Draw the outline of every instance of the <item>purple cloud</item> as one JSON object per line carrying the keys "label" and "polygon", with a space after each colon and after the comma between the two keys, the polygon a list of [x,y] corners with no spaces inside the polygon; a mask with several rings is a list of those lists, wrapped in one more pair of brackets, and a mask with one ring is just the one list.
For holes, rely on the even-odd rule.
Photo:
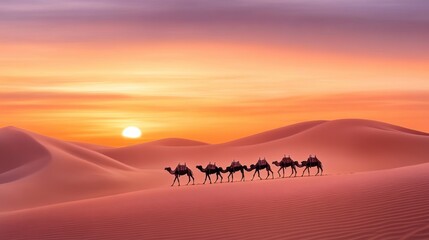
{"label": "purple cloud", "polygon": [[19,1],[1,0],[0,12],[0,37],[3,41],[62,42],[157,41],[188,40],[230,41],[267,44],[294,45],[308,47],[357,51],[366,51],[383,54],[425,58],[429,55],[429,30],[429,2],[421,0],[411,0],[407,1],[395,0],[377,1],[361,0],[347,1],[331,0],[239,1],[177,0],[155,1],[139,1],[135,0],[119,1],[108,0],[94,1],[38,0],[25,0]]}

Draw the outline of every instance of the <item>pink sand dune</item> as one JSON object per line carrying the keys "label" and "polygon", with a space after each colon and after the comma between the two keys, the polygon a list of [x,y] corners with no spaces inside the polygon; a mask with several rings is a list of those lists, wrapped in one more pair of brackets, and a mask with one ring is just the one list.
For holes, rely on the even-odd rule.
{"label": "pink sand dune", "polygon": [[244,164],[250,164],[256,162],[259,157],[266,157],[269,161],[278,160],[285,154],[291,155],[294,160],[306,160],[309,154],[316,154],[323,163],[328,173],[343,173],[393,168],[428,162],[429,152],[429,135],[424,133],[384,123],[366,120],[350,120],[316,121],[297,124],[269,131],[222,144],[179,146],[144,144],[112,149],[104,149],[99,152],[118,160],[128,165],[145,169],[157,169],[167,166],[175,167],[179,162],[194,165],[215,162],[219,165],[227,166],[234,159],[240,160]]}
{"label": "pink sand dune", "polygon": [[[429,154],[429,138],[428,134],[383,123],[365,120],[337,120],[333,121],[316,121],[297,124],[221,144],[209,144],[183,139],[167,139],[121,148],[113,148],[81,143],[70,143],[12,127],[0,128],[0,212],[34,207],[139,190],[169,187],[174,177],[162,169],[167,166],[175,167],[179,162],[188,164],[194,172],[197,184],[202,182],[205,176],[194,167],[198,164],[204,165],[211,161],[221,166],[229,165],[232,159],[236,159],[248,165],[257,161],[258,157],[266,157],[268,161],[279,160],[285,154],[290,154],[294,160],[305,160],[309,154],[316,154],[322,162],[327,175],[377,170],[427,163]],[[246,179],[250,179],[252,173],[246,173]],[[188,180],[181,177],[182,184]],[[300,175],[303,169],[298,169]],[[273,166],[274,173],[277,168]]]}
{"label": "pink sand dune", "polygon": [[162,139],[146,143],[145,144],[145,145],[158,146],[195,146],[208,145],[208,144],[203,142],[192,140],[185,139],[181,138],[165,138],[167,139]]}
{"label": "pink sand dune", "polygon": [[429,163],[407,167],[355,174],[297,178],[227,184],[203,185],[177,188],[166,188],[142,191],[95,199],[86,200],[0,214],[0,239],[140,239],[327,239],[429,239],[429,179],[426,175],[429,171]]}
{"label": "pink sand dune", "polygon": [[100,150],[109,149],[113,149],[114,147],[98,145],[89,143],[85,143],[81,142],[70,141],[69,143],[71,143],[78,146],[92,150],[97,150],[95,151]]}
{"label": "pink sand dune", "polygon": [[143,181],[156,174],[152,171],[143,171],[136,169],[104,155],[70,143],[54,139],[13,127],[0,128],[0,211],[37,206],[52,203],[61,202],[128,191],[152,186],[155,182]]}

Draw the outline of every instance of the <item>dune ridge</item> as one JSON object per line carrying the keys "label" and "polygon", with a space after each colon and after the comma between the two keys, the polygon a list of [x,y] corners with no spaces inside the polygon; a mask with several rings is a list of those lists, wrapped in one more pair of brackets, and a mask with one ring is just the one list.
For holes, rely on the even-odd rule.
{"label": "dune ridge", "polygon": [[[2,161],[0,161],[0,184],[16,180],[36,172],[46,166],[52,158],[45,146],[29,135],[19,131],[15,131],[15,128],[11,127],[7,127],[0,129],[0,154]],[[13,161],[9,160],[13,158]]]}
{"label": "dune ridge", "polygon": [[65,157],[62,155],[67,155],[75,158],[74,161],[79,162],[83,162],[94,167],[103,168],[115,168],[123,170],[132,170],[133,168],[113,159],[110,158],[96,151],[92,151],[84,147],[76,146],[78,145],[55,139],[14,127],[6,127],[1,129],[0,130],[0,154],[3,159],[11,158],[13,161],[0,160],[0,173],[9,170],[8,168],[13,168],[13,165],[20,164],[24,165],[40,157],[47,157],[52,158],[58,154],[58,161],[67,161],[65,160],[60,160],[60,157]]}
{"label": "dune ridge", "polygon": [[318,121],[312,121],[294,124],[287,126],[263,132],[246,137],[224,143],[224,145],[233,146],[256,145],[254,144],[264,143],[281,139],[293,136],[293,135],[301,133],[310,129],[316,127],[321,124],[328,122],[326,121],[320,120]]}
{"label": "dune ridge", "polygon": [[203,142],[199,141],[186,139],[182,138],[164,138],[166,139],[162,139],[146,143],[144,143],[148,145],[161,146],[193,146],[208,145],[208,143]]}

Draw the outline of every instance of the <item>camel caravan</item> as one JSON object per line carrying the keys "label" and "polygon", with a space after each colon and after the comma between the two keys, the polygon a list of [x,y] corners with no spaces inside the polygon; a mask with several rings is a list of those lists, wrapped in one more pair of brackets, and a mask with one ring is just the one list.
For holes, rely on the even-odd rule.
{"label": "camel caravan", "polygon": [[[250,172],[254,171],[251,181],[254,181],[256,173],[261,181],[260,171],[264,169],[267,171],[267,180],[270,176],[274,180],[274,174],[269,163],[265,158],[263,159],[259,158],[256,164],[252,164],[248,167],[235,160],[228,166],[224,169],[222,167],[218,167],[215,163],[209,163],[204,169],[202,165],[197,165],[196,168],[206,175],[203,184],[205,184],[208,179],[211,185],[212,183],[210,175],[216,174],[215,184],[220,179],[221,184],[223,180],[222,173],[228,173],[228,182],[234,182],[234,172],[241,172],[241,177],[240,181],[245,181],[245,176],[244,171]],[[281,161],[275,161],[271,163],[280,168],[277,172],[279,176],[285,178],[285,169],[291,166],[292,172],[289,176],[290,178],[293,174],[295,178],[297,173],[296,167],[304,168],[302,175],[303,177],[307,170],[310,177],[310,168],[317,167],[317,172],[315,176],[324,174],[321,161],[315,156],[309,156],[307,160],[300,163],[291,159],[291,157],[285,155]],[[174,180],[171,186],[174,186],[176,179],[179,187],[180,185],[179,177],[186,174],[188,177],[188,181],[187,186],[192,180],[192,184],[195,184],[192,170],[184,164],[185,165],[179,164],[173,171],[171,167],[166,167],[165,170],[175,176]]]}

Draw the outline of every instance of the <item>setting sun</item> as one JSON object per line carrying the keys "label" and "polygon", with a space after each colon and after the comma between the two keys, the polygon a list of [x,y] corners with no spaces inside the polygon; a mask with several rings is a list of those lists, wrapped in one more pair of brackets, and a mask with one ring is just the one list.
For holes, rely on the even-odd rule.
{"label": "setting sun", "polygon": [[134,138],[132,139],[139,138],[141,135],[141,131],[138,127],[130,126],[128,127],[126,127],[122,132],[122,136],[126,138]]}

